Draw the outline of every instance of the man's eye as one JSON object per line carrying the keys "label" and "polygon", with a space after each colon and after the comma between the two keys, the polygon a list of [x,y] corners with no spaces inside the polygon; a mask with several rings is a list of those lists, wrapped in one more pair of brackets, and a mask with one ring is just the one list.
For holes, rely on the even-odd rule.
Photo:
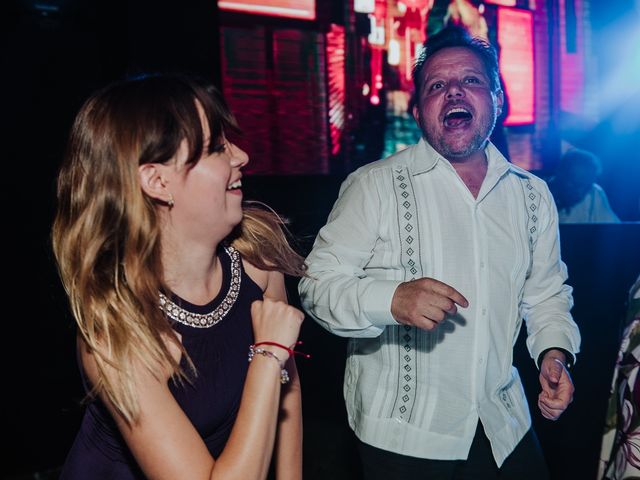
{"label": "man's eye", "polygon": [[476,77],[469,77],[465,79],[465,82],[468,83],[473,84],[477,84],[481,83],[479,79]]}
{"label": "man's eye", "polygon": [[429,88],[430,91],[434,91],[439,89],[443,87],[445,83],[441,82],[434,82]]}

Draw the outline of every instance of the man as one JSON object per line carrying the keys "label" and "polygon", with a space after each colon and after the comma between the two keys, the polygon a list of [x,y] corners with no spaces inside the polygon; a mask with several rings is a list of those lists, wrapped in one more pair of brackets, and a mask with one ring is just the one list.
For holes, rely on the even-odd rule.
{"label": "man", "polygon": [[322,228],[307,261],[309,271],[299,286],[303,306],[321,325],[336,334],[350,338],[344,389],[350,425],[359,439],[366,479],[463,478],[547,478],[546,468],[534,435],[524,393],[517,371],[512,366],[512,348],[524,317],[529,334],[527,344],[540,369],[541,388],[538,405],[544,417],[556,420],[572,400],[573,386],[567,370],[580,346],[579,332],[569,313],[572,303],[571,288],[565,285],[566,268],[560,259],[556,209],[544,181],[509,163],[488,140],[502,105],[495,51],[485,43],[470,39],[461,29],[449,28],[429,38],[413,72],[417,100],[413,113],[424,135],[418,144],[386,159],[364,166],[346,178],[326,226]]}
{"label": "man", "polygon": [[566,151],[561,158],[555,175],[549,182],[549,187],[554,199],[558,210],[560,223],[620,223],[619,219],[610,206],[606,193],[595,181],[601,172],[601,165],[597,156],[585,150],[573,148]]}

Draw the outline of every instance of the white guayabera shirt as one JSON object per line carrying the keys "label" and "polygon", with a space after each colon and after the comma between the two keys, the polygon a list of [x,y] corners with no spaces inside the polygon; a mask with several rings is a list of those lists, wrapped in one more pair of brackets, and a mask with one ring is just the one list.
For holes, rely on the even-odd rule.
{"label": "white guayabera shirt", "polygon": [[[556,347],[577,353],[580,342],[579,332],[569,313],[572,303],[571,288],[564,284],[568,274],[560,258],[556,207],[544,181],[507,162],[493,145],[487,145],[488,171],[478,197],[474,198],[449,162],[424,141],[388,158],[362,167],[346,179],[326,225],[321,229],[306,263],[309,269],[299,288],[303,306],[328,331],[350,338],[344,390],[350,425],[363,442],[395,453],[430,459],[466,459],[480,418],[490,441],[496,462],[500,466],[532,424],[518,372],[512,365],[512,352],[523,318],[527,321],[529,351],[535,360],[547,348]],[[431,332],[398,324],[389,312],[393,293],[401,282],[429,276],[452,286],[469,300],[469,308],[461,308]]]}

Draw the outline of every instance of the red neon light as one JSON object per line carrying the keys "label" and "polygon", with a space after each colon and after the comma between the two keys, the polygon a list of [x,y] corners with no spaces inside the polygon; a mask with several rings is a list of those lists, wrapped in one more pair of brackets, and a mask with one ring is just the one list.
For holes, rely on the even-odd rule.
{"label": "red neon light", "polygon": [[222,10],[281,17],[294,18],[309,20],[315,20],[316,16],[315,9],[315,0],[218,0],[218,7]]}
{"label": "red neon light", "polygon": [[382,50],[378,48],[372,48],[371,51],[370,67],[371,71],[371,89],[370,102],[375,105],[378,105],[380,103],[379,92],[382,83],[377,80],[382,78]]}
{"label": "red neon light", "polygon": [[498,42],[501,47],[500,62],[500,69],[509,99],[510,112],[505,121],[505,125],[521,125],[535,123],[534,93],[535,89],[533,37],[533,19],[530,11],[499,7],[498,12]]}
{"label": "red neon light", "polygon": [[331,152],[334,156],[340,151],[342,135],[345,127],[345,33],[345,27],[331,24],[331,29],[326,36],[327,65],[329,98],[329,122],[331,141]]}

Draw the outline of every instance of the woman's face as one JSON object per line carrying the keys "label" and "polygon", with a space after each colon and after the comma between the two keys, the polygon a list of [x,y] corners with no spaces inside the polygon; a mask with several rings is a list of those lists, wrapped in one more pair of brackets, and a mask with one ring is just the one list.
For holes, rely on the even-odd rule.
{"label": "woman's face", "polygon": [[[174,205],[170,210],[170,221],[181,235],[186,235],[194,240],[207,242],[212,241],[218,242],[229,234],[242,219],[242,209],[241,170],[248,162],[248,156],[244,151],[224,138],[211,140],[209,126],[202,107],[198,104],[204,138],[203,155],[196,164],[186,164],[188,148],[185,140],[180,146],[175,161],[168,165],[168,181],[167,188],[174,200]],[[210,141],[217,142],[211,153],[208,153]]]}

